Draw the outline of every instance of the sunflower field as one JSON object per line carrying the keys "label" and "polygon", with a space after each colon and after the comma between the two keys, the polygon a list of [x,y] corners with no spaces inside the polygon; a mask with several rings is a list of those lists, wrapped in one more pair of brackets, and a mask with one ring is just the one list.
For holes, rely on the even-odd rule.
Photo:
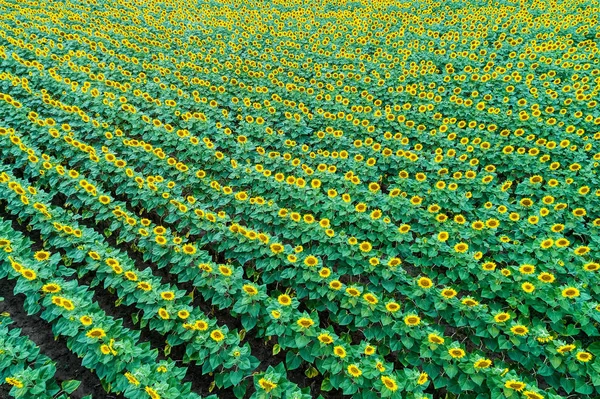
{"label": "sunflower field", "polygon": [[600,398],[600,0],[196,0],[0,0],[0,297],[0,398],[243,399],[247,398],[537,399]]}

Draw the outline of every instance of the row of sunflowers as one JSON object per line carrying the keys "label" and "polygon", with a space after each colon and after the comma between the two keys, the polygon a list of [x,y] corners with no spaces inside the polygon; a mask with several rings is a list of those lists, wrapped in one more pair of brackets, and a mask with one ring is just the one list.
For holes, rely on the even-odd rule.
{"label": "row of sunflowers", "polygon": [[0,380],[11,387],[9,393],[14,397],[18,398],[37,397],[45,399],[68,399],[68,395],[75,391],[80,386],[80,381],[74,380],[65,380],[59,384],[55,378],[56,368],[56,363],[40,352],[39,346],[28,338],[19,328],[9,328],[13,321],[7,312],[0,314],[0,352],[2,356],[0,364]]}

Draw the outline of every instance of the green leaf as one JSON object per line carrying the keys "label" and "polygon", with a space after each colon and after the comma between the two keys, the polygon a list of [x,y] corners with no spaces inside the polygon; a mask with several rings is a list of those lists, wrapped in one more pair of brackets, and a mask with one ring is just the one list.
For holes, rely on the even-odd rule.
{"label": "green leaf", "polygon": [[69,380],[62,382],[61,386],[63,390],[64,391],[68,394],[70,394],[74,392],[80,386],[81,382],[82,381],[72,380]]}
{"label": "green leaf", "polygon": [[550,357],[550,362],[554,368],[558,368],[562,363],[562,358],[557,356],[554,356]]}
{"label": "green leaf", "polygon": [[457,375],[458,371],[459,371],[457,366],[453,364],[450,364],[446,366],[445,365],[444,369],[448,377],[452,378]]}
{"label": "green leaf", "polygon": [[588,351],[597,357],[600,357],[600,341],[597,341],[588,346]]}
{"label": "green leaf", "polygon": [[281,346],[279,344],[275,344],[273,347],[272,352],[273,355],[277,355],[281,350]]}
{"label": "green leaf", "polygon": [[302,361],[301,357],[298,355],[290,351],[289,350],[286,354],[286,361],[287,369],[289,370],[293,370],[299,367]]}
{"label": "green leaf", "polygon": [[319,373],[317,369],[312,366],[305,371],[305,375],[309,378],[313,378],[317,376]]}
{"label": "green leaf", "polygon": [[244,373],[242,370],[236,370],[238,371],[231,372],[229,378],[230,376],[230,380],[231,384],[235,386],[236,385],[243,379]]}

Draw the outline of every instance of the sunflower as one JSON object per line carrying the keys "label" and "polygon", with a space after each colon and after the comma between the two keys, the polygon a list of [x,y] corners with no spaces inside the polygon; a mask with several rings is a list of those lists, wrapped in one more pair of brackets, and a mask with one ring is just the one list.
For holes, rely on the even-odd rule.
{"label": "sunflower", "polygon": [[485,226],[484,222],[478,220],[478,221],[473,222],[471,226],[474,229],[479,231],[483,229]]}
{"label": "sunflower", "polygon": [[309,267],[314,267],[318,265],[319,264],[319,260],[315,256],[309,255],[304,260],[304,264]]}
{"label": "sunflower", "polygon": [[580,296],[580,290],[574,287],[568,287],[564,289],[563,289],[561,293],[562,296],[566,298],[574,298]]}
{"label": "sunflower", "polygon": [[400,310],[400,306],[398,303],[391,301],[386,304],[386,310],[390,312],[390,313],[394,313]]}
{"label": "sunflower", "polygon": [[30,281],[35,279],[37,276],[36,272],[34,270],[26,268],[23,268],[20,272],[23,277]]}
{"label": "sunflower", "polygon": [[504,386],[509,389],[511,389],[515,390],[519,392],[523,390],[526,386],[526,384],[520,381],[514,380],[510,380],[506,381]]}
{"label": "sunflower", "polygon": [[292,301],[290,296],[286,294],[282,294],[278,296],[278,302],[283,306],[288,306],[290,305]]}
{"label": "sunflower", "polygon": [[405,234],[409,232],[411,228],[411,226],[407,224],[403,224],[398,228],[398,232],[401,234]]}
{"label": "sunflower", "polygon": [[586,254],[590,251],[590,248],[586,246],[579,246],[574,250],[574,254],[578,256],[582,256]]}
{"label": "sunflower", "polygon": [[459,348],[450,348],[452,349],[448,349],[448,354],[453,358],[460,359],[466,355],[466,353],[463,349]]}
{"label": "sunflower", "polygon": [[24,385],[19,379],[11,377],[6,377],[5,380],[6,383],[19,389],[23,388],[24,386]]}
{"label": "sunflower", "polygon": [[382,382],[384,387],[389,390],[393,392],[397,391],[398,387],[397,383],[395,379],[389,376],[382,376],[381,379]]}
{"label": "sunflower", "polygon": [[359,246],[359,249],[363,252],[370,252],[372,249],[372,245],[370,242],[364,241],[366,242],[362,242]]}
{"label": "sunflower", "polygon": [[192,255],[196,253],[197,252],[197,248],[193,245],[189,244],[184,244],[182,250],[183,248],[183,252],[188,255]]}
{"label": "sunflower", "polygon": [[322,278],[326,278],[330,276],[331,274],[331,270],[328,268],[322,268],[319,272],[319,276]]}
{"label": "sunflower", "polygon": [[162,299],[169,301],[171,301],[175,299],[175,295],[174,292],[170,291],[165,291],[160,293],[160,295]]}
{"label": "sunflower", "polygon": [[161,399],[160,395],[157,392],[157,391],[150,387],[145,387],[145,391],[149,396],[152,399]]}
{"label": "sunflower", "polygon": [[563,345],[558,348],[557,349],[557,353],[564,354],[570,352],[576,348],[576,346],[572,344],[565,344],[567,345]]}
{"label": "sunflower", "polygon": [[72,301],[67,299],[64,299],[63,297],[62,303],[62,307],[70,311],[74,309],[75,307]]}
{"label": "sunflower", "polygon": [[433,284],[432,280],[426,277],[422,277],[418,279],[418,286],[424,289],[430,289],[433,285]]}
{"label": "sunflower", "polygon": [[346,293],[353,297],[358,297],[361,293],[359,289],[353,287],[349,287],[345,289]]}
{"label": "sunflower", "polygon": [[551,283],[555,281],[555,276],[552,274],[547,272],[543,272],[538,275],[537,279],[543,283]]}
{"label": "sunflower", "polygon": [[526,282],[521,285],[522,290],[526,292],[527,293],[531,293],[535,290],[535,286],[532,284],[528,282]]}
{"label": "sunflower", "polygon": [[127,271],[129,272],[125,272],[125,277],[130,281],[137,281],[138,277],[137,277],[136,273],[135,273],[131,271]]}
{"label": "sunflower", "polygon": [[299,319],[296,322],[299,327],[304,329],[309,328],[314,325],[314,321],[312,319],[305,317],[303,317]]}
{"label": "sunflower", "polygon": [[48,259],[49,259],[50,255],[51,255],[50,252],[44,251],[38,251],[34,254],[34,258],[38,261],[44,261]]}
{"label": "sunflower", "polygon": [[171,317],[170,316],[168,312],[165,308],[161,308],[158,310],[158,314],[163,320],[167,320]]}
{"label": "sunflower", "polygon": [[428,340],[430,343],[440,345],[444,343],[445,341],[445,339],[441,336],[435,333],[430,333],[428,336]]}
{"label": "sunflower", "polygon": [[330,334],[325,332],[318,335],[318,340],[322,343],[327,345],[333,343],[333,339]]}
{"label": "sunflower", "polygon": [[484,223],[486,223],[486,227],[493,229],[497,228],[500,224],[499,220],[495,219],[491,218],[493,219],[489,219]]}
{"label": "sunflower", "polygon": [[480,359],[474,362],[474,368],[479,369],[483,369],[488,368],[492,365],[492,361],[488,359]]}
{"label": "sunflower", "polygon": [[586,271],[592,272],[594,271],[598,271],[600,268],[600,264],[593,262],[592,262],[584,265],[583,268]]}
{"label": "sunflower", "polygon": [[544,399],[544,396],[540,394],[533,391],[524,391],[523,394],[527,399]]}
{"label": "sunflower", "polygon": [[277,384],[265,378],[261,378],[258,383],[261,389],[262,389],[266,392],[270,392],[271,391],[277,387]]}
{"label": "sunflower", "polygon": [[404,319],[404,323],[408,326],[412,326],[411,327],[419,325],[421,322],[421,320],[419,316],[413,314],[409,314],[411,315],[407,315]]}
{"label": "sunflower", "polygon": [[457,295],[457,291],[451,288],[444,288],[446,289],[442,289],[440,293],[445,299],[449,299],[454,297]]}
{"label": "sunflower", "polygon": [[395,258],[390,258],[387,263],[387,267],[388,266],[392,268],[397,266],[401,264],[402,264],[402,260],[400,258],[394,257]]}
{"label": "sunflower", "polygon": [[587,363],[588,362],[592,359],[592,354],[588,353],[590,352],[581,351],[576,354],[576,359],[581,362]]}
{"label": "sunflower", "polygon": [[136,287],[144,291],[149,291],[152,289],[152,285],[150,283],[146,282],[139,282]]}
{"label": "sunflower", "polygon": [[347,369],[348,372],[351,376],[356,378],[362,375],[362,372],[357,365],[353,364],[350,364]]}
{"label": "sunflower", "polygon": [[365,294],[364,293],[363,297],[368,303],[372,305],[376,305],[379,301],[377,297],[373,294],[369,293]]}
{"label": "sunflower", "polygon": [[124,375],[129,382],[129,383],[133,385],[137,386],[141,383],[129,372],[126,372]]}
{"label": "sunflower", "polygon": [[242,288],[245,293],[250,296],[254,296],[258,294],[258,289],[254,286],[250,284],[244,284]]}
{"label": "sunflower", "polygon": [[470,297],[466,297],[461,300],[461,303],[467,306],[472,307],[479,305],[479,302]]}
{"label": "sunflower", "polygon": [[565,226],[562,224],[555,224],[551,227],[551,231],[557,233],[563,231]]}
{"label": "sunflower", "polygon": [[337,357],[342,358],[342,359],[346,357],[347,354],[345,349],[341,346],[335,346],[333,350],[333,354]]}
{"label": "sunflower", "polygon": [[89,331],[86,334],[87,337],[96,339],[100,339],[106,336],[106,335],[105,331],[101,328],[94,328]]}
{"label": "sunflower", "polygon": [[532,199],[528,198],[522,198],[520,201],[520,205],[526,208],[527,208],[531,207],[534,203]]}
{"label": "sunflower", "polygon": [[460,215],[455,215],[453,219],[455,223],[462,224],[466,223],[466,218],[464,216]]}
{"label": "sunflower", "polygon": [[528,264],[524,264],[520,266],[519,271],[522,274],[533,274],[535,271],[535,266]]}
{"label": "sunflower", "polygon": [[225,335],[218,329],[214,329],[210,334],[211,340],[212,338],[215,342],[219,342],[222,341],[225,337]]}
{"label": "sunflower", "polygon": [[526,326],[520,325],[515,325],[510,329],[513,334],[521,336],[524,336],[528,334],[529,330]]}
{"label": "sunflower", "polygon": [[361,202],[362,203],[358,203],[355,207],[355,211],[359,213],[364,213],[366,211],[367,207],[367,205],[366,204]]}
{"label": "sunflower", "polygon": [[105,195],[102,195],[98,197],[99,202],[105,205],[109,204],[111,202],[111,198]]}
{"label": "sunflower", "polygon": [[329,283],[329,287],[332,289],[337,291],[341,289],[342,287],[342,283],[338,280],[333,280]]}
{"label": "sunflower", "polygon": [[413,196],[410,200],[410,202],[411,204],[416,206],[421,204],[423,200],[424,199],[418,196]]}
{"label": "sunflower", "polygon": [[190,312],[184,309],[183,310],[179,310],[177,314],[180,319],[185,320],[190,317]]}
{"label": "sunflower", "polygon": [[205,331],[207,330],[209,326],[207,322],[203,320],[196,320],[194,324],[194,328],[200,331]]}
{"label": "sunflower", "polygon": [[284,251],[284,247],[282,244],[278,243],[274,243],[270,245],[270,249],[273,254],[278,254],[283,252]]}
{"label": "sunflower", "polygon": [[502,323],[507,321],[511,319],[511,315],[505,312],[500,312],[502,313],[499,313],[494,316],[494,320],[498,323]]}
{"label": "sunflower", "polygon": [[463,242],[456,244],[454,247],[454,251],[458,253],[465,253],[469,248],[468,244],[467,244]]}
{"label": "sunflower", "polygon": [[426,383],[428,380],[428,374],[425,372],[421,372],[418,378],[417,383],[418,385],[422,385]]}
{"label": "sunflower", "polygon": [[496,264],[493,262],[484,262],[486,263],[482,264],[482,269],[488,271],[494,271],[496,267]]}
{"label": "sunflower", "polygon": [[369,192],[370,190],[373,193],[375,193],[380,190],[380,185],[378,183],[374,182],[373,182],[368,185]]}

